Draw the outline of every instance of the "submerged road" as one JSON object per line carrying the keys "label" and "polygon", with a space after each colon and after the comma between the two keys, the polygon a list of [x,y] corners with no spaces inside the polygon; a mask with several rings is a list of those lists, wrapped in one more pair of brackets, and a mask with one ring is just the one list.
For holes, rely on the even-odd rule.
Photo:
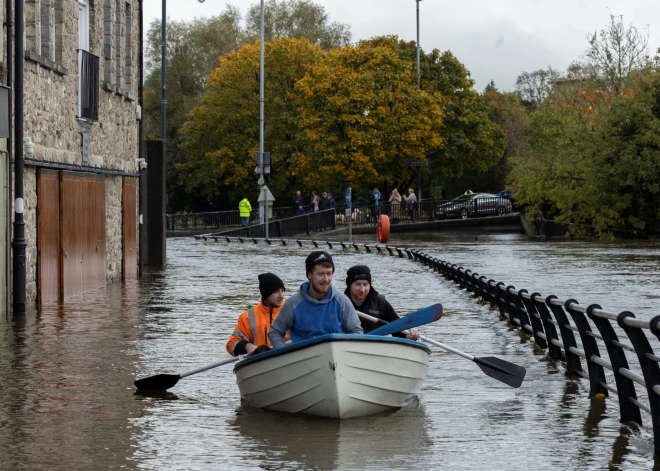
{"label": "submerged road", "polygon": [[[140,281],[114,285],[63,306],[49,306],[23,324],[0,325],[0,470],[173,469],[215,470],[382,469],[551,470],[653,469],[650,420],[644,415],[645,426],[633,429],[619,423],[616,399],[590,400],[587,381],[565,378],[563,365],[549,362],[485,305],[419,263],[390,256],[331,250],[337,269],[334,286],[343,290],[346,269],[357,263],[370,265],[375,286],[401,314],[442,302],[446,315],[436,324],[422,328],[423,334],[478,356],[495,356],[527,367],[527,379],[516,391],[484,375],[475,364],[435,348],[420,400],[395,414],[340,421],[265,413],[241,405],[230,364],[180,381],[172,391],[159,397],[137,395],[132,386],[134,378],[163,372],[180,373],[225,357],[225,341],[239,313],[258,300],[256,275],[267,270],[279,274],[291,292],[304,280],[304,260],[310,248],[205,242],[188,239],[169,239],[167,269],[148,271]],[[392,244],[413,247],[522,289],[576,299],[582,304],[597,302],[610,311],[630,310],[645,320],[660,313],[660,244],[651,242],[532,242],[520,234],[446,233],[395,234]],[[365,241],[373,242],[374,237],[360,236]]]}

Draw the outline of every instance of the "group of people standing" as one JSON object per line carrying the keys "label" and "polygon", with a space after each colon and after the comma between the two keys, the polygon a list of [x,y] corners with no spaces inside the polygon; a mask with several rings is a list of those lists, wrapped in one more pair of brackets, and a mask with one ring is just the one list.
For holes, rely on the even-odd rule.
{"label": "group of people standing", "polygon": [[[228,353],[232,355],[257,354],[283,346],[289,340],[294,343],[329,334],[360,334],[367,333],[377,328],[378,324],[357,316],[359,312],[390,322],[399,318],[389,302],[371,286],[372,279],[370,269],[363,265],[352,266],[347,272],[346,288],[343,294],[331,285],[335,269],[332,257],[325,251],[314,251],[306,259],[305,264],[307,281],[285,302],[284,297],[286,289],[281,279],[273,273],[265,273],[258,276],[261,299],[259,303],[241,314],[226,347]],[[392,336],[418,340],[420,336],[418,329],[409,329],[408,334],[396,333]]]}
{"label": "group of people standing", "polygon": [[[408,196],[403,196],[399,193],[397,188],[394,188],[390,196],[388,201],[390,204],[390,217],[393,223],[398,223],[400,220],[402,209],[401,207],[403,202],[405,202],[405,212],[411,221],[414,221],[414,216],[417,203],[417,198],[412,188],[408,188]],[[383,212],[381,201],[382,196],[378,188],[374,188],[374,189],[370,196],[370,202],[372,206],[372,211],[375,218]]]}
{"label": "group of people standing", "polygon": [[[319,197],[316,191],[312,191],[310,206],[309,210],[313,212],[335,208],[336,206],[336,202],[330,193],[323,192],[321,197]],[[298,189],[292,199],[292,206],[296,207],[297,209],[296,215],[301,215],[305,214],[305,198]]]}

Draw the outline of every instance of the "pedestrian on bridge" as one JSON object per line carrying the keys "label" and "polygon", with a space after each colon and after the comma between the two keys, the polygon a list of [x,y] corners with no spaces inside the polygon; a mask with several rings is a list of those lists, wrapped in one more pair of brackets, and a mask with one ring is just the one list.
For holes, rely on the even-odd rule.
{"label": "pedestrian on bridge", "polygon": [[417,199],[413,189],[409,187],[408,192],[408,196],[404,198],[406,202],[407,210],[409,217],[410,221],[414,223],[414,215],[417,203]]}
{"label": "pedestrian on bridge", "polygon": [[399,193],[397,188],[394,188],[390,196],[389,201],[391,204],[391,211],[390,211],[393,224],[394,223],[398,223],[400,216],[400,205],[402,201],[402,197]]}
{"label": "pedestrian on bridge", "polygon": [[227,342],[226,349],[228,353],[234,356],[249,354],[249,355],[261,353],[270,349],[270,341],[268,337],[268,333],[284,302],[285,287],[283,281],[273,273],[263,273],[258,276],[261,299],[259,303],[241,314],[238,319],[235,329]]}
{"label": "pedestrian on bridge", "polygon": [[249,226],[249,221],[252,209],[251,205],[247,198],[244,197],[239,203],[239,213],[241,221],[242,226],[247,227]]}

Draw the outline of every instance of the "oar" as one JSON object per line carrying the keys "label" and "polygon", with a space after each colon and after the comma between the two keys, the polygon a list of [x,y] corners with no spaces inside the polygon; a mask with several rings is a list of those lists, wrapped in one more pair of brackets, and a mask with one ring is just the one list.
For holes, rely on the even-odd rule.
{"label": "oar", "polygon": [[238,356],[221,361],[181,374],[161,374],[137,380],[134,383],[137,389],[142,390],[166,390],[172,388],[181,379],[210,369],[241,360],[245,358],[242,354]]}
{"label": "oar", "polygon": [[[420,339],[425,342],[461,356],[476,363],[485,374],[514,388],[518,388],[522,383],[526,374],[526,368],[503,360],[496,357],[486,357],[480,358],[466,353],[444,344],[420,335]],[[383,325],[388,324],[388,322],[366,314],[358,312],[358,316]],[[382,327],[371,332],[372,333],[382,329]],[[393,321],[390,325],[400,321]],[[409,333],[403,330],[403,333]]]}
{"label": "oar", "polygon": [[[433,322],[438,320],[442,317],[443,311],[441,304],[435,304],[402,317],[395,321],[390,322],[382,321],[385,325],[367,333],[369,335],[386,335],[399,332]],[[378,321],[378,319],[368,315],[372,319]],[[363,313],[358,312],[358,315],[363,315]]]}

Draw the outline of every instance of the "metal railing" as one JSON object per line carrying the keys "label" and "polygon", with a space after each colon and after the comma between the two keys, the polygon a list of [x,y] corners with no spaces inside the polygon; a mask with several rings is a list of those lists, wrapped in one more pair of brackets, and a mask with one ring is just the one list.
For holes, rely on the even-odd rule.
{"label": "metal railing", "polygon": [[99,57],[92,54],[84,50],[78,49],[79,59],[79,117],[95,121],[98,120],[99,91]]}
{"label": "metal railing", "polygon": [[[550,359],[565,362],[567,374],[589,380],[591,396],[604,397],[612,393],[617,395],[621,422],[633,422],[642,425],[642,410],[651,415],[655,440],[654,445],[655,453],[660,455],[660,409],[660,358],[655,353],[650,341],[656,338],[660,341],[660,315],[648,321],[636,319],[632,312],[626,311],[617,314],[604,310],[597,303],[582,307],[575,299],[559,300],[555,295],[545,296],[498,282],[459,266],[430,256],[420,251],[410,250],[409,256],[420,261],[486,301],[499,310],[500,316],[528,335],[532,336],[536,344],[543,349],[547,349]],[[631,364],[642,370],[640,374],[631,371]],[[582,359],[586,362],[587,373],[583,372]],[[613,385],[608,379],[605,370],[613,377]],[[627,352],[634,353],[632,361],[627,357]],[[628,338],[622,343],[620,334]],[[639,395],[636,386],[644,389]],[[602,348],[607,355],[600,353]]]}
{"label": "metal railing", "polygon": [[[269,239],[312,233],[335,228],[335,209],[328,209],[330,210],[319,211],[295,217],[269,221],[268,226]],[[251,226],[195,236],[198,239],[205,239],[203,240],[233,237],[246,238],[263,238],[265,235],[265,224],[256,224]]]}

